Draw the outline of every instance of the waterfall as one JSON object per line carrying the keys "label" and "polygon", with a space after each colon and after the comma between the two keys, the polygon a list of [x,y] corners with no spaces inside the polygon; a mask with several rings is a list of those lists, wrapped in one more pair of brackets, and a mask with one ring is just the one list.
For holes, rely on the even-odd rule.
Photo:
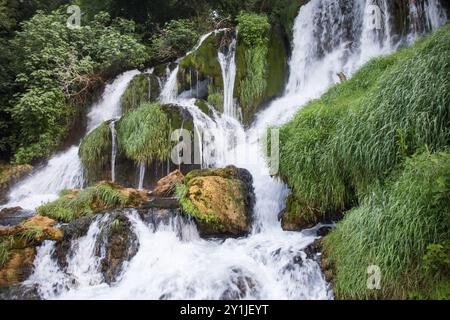
{"label": "waterfall", "polygon": [[[8,196],[8,203],[3,207],[12,207],[19,206],[25,209],[32,210],[44,203],[55,200],[61,190],[81,188],[84,186],[83,167],[78,155],[79,146],[73,146],[68,149],[51,157],[46,165],[36,171],[12,188]],[[121,113],[120,103],[120,99],[129,83],[135,75],[139,74],[139,71],[138,70],[128,71],[120,75],[111,83],[106,86],[100,100],[91,107],[88,117],[87,133],[89,133],[105,121],[119,117]]]}
{"label": "waterfall", "polygon": [[117,152],[116,147],[116,135],[115,124],[115,120],[112,120],[109,125],[111,132],[111,142],[112,147],[111,154],[111,181],[114,182],[115,182],[116,178],[115,170],[116,160],[116,156]]}
{"label": "waterfall", "polygon": [[[199,237],[195,224],[191,220],[177,216],[171,217],[167,222],[156,225],[145,220],[133,210],[126,212],[139,243],[139,251],[125,266],[118,281],[110,286],[98,279],[97,258],[90,249],[97,240],[95,235],[99,224],[93,225],[86,236],[73,242],[73,251],[69,264],[80,268],[86,274],[80,275],[72,268],[64,275],[49,256],[55,244],[47,242],[38,250],[34,273],[28,282],[37,285],[44,298],[91,299],[332,299],[333,295],[316,261],[307,257],[304,249],[316,239],[315,230],[305,230],[301,232],[283,232],[276,217],[283,208],[289,190],[283,182],[270,176],[261,145],[262,132],[267,128],[284,124],[307,102],[318,97],[338,81],[336,73],[343,72],[349,77],[369,58],[389,53],[397,47],[392,42],[389,11],[390,7],[387,1],[377,1],[384,10],[380,30],[371,29],[363,23],[368,19],[368,0],[312,0],[301,7],[294,25],[293,51],[289,65],[290,73],[284,96],[274,101],[264,110],[259,113],[250,128],[246,128],[229,114],[220,114],[211,109],[212,116],[205,115],[195,104],[195,100],[179,97],[176,81],[178,67],[171,71],[160,98],[161,102],[178,104],[192,115],[196,132],[202,138],[200,159],[203,167],[220,167],[231,164],[248,169],[253,176],[256,200],[251,234],[244,238],[220,240],[206,240]],[[46,293],[48,288],[52,288],[51,293]],[[199,42],[207,38],[207,33]]]}
{"label": "waterfall", "polygon": [[139,164],[139,173],[138,186],[138,190],[143,190],[144,186],[144,182],[146,167],[146,165],[144,161],[141,161]]}
{"label": "waterfall", "polygon": [[218,55],[218,59],[221,67],[224,87],[224,114],[231,117],[236,118],[237,116],[237,112],[234,103],[234,96],[233,98],[235,82],[236,74],[236,65],[235,61],[236,49],[236,38],[233,38],[228,48],[226,48],[226,53],[224,53],[219,49]]}

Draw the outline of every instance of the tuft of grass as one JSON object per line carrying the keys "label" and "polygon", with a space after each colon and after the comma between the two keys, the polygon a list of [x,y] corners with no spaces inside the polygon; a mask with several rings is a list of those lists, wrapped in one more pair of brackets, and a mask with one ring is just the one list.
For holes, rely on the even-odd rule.
{"label": "tuft of grass", "polygon": [[79,150],[79,155],[86,170],[89,178],[96,179],[105,170],[109,167],[111,159],[112,138],[111,134],[111,130],[107,122],[104,122],[82,140]]}
{"label": "tuft of grass", "polygon": [[26,241],[27,243],[32,242],[43,237],[44,233],[43,228],[35,226],[33,227],[31,227],[24,230],[20,233],[20,237]]}
{"label": "tuft of grass", "polygon": [[[338,224],[336,230],[324,239],[324,264],[330,266],[334,274],[334,292],[338,299],[403,299],[412,297],[415,292],[436,292],[437,286],[448,278],[448,272],[424,272],[425,259],[430,244],[441,243],[450,239],[450,173],[450,153],[446,151],[433,154],[427,151],[412,157],[406,163],[404,169],[390,179],[385,188],[378,188],[363,199],[360,206],[346,213],[345,219]],[[367,289],[367,268],[371,265],[377,265],[381,272],[381,288],[377,290]]]}
{"label": "tuft of grass", "polygon": [[374,185],[382,184],[392,171],[402,165],[405,159],[426,145],[434,152],[448,145],[450,116],[449,108],[450,104],[450,26],[445,26],[430,36],[418,42],[410,48],[404,49],[390,56],[373,59],[349,80],[332,88],[319,99],[311,102],[299,111],[293,120],[280,129],[280,176],[289,184],[295,196],[305,201],[307,205],[320,211],[341,211],[355,206],[365,195],[369,194]]}
{"label": "tuft of grass", "polygon": [[82,216],[93,214],[104,210],[126,206],[129,199],[122,193],[117,188],[114,184],[103,182],[95,186],[89,187],[69,196],[66,191],[58,200],[45,204],[37,208],[37,213],[43,216],[49,217],[58,221],[69,222]]}
{"label": "tuft of grass", "polygon": [[159,160],[163,161],[167,160],[170,154],[171,143],[170,140],[170,122],[168,117],[163,111],[158,103],[144,103],[138,108],[125,115],[117,124],[118,148],[125,153],[128,158],[138,162],[150,163],[154,160]]}
{"label": "tuft of grass", "polygon": [[0,242],[0,268],[2,268],[8,261],[10,257],[10,250],[9,245],[5,242]]}

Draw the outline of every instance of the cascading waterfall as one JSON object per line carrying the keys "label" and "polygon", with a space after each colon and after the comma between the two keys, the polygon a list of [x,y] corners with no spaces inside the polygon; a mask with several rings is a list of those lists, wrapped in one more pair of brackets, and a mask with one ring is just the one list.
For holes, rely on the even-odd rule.
{"label": "cascading waterfall", "polygon": [[116,143],[117,145],[116,137],[116,133],[115,124],[116,120],[112,120],[109,125],[111,132],[111,142],[112,146],[111,155],[111,181],[115,183],[116,177],[115,169],[116,165],[116,160],[117,150]]}
{"label": "cascading waterfall", "polygon": [[[83,171],[83,167],[78,154],[79,146],[73,146],[63,152],[54,155],[43,168],[36,171],[30,176],[17,184],[11,191],[8,196],[8,203],[3,207],[14,207],[18,206],[24,209],[33,210],[40,205],[46,202],[54,200],[58,197],[59,190],[82,188],[84,184]],[[136,70],[132,70],[119,75],[114,81],[106,86],[103,94],[99,102],[93,105],[88,115],[88,133],[96,128],[105,121],[119,117],[121,112],[120,107],[120,99],[129,83],[135,75],[140,73]]]}
{"label": "cascading waterfall", "polygon": [[[258,114],[252,126],[247,130],[229,114],[220,115],[212,110],[213,116],[209,117],[195,106],[195,99],[177,97],[176,76],[179,68],[173,69],[159,99],[165,103],[175,103],[189,111],[194,119],[195,129],[210,138],[202,139],[201,150],[202,166],[221,166],[232,164],[249,169],[253,176],[256,199],[252,234],[244,238],[220,240],[204,240],[199,237],[195,224],[187,219],[173,218],[156,226],[146,222],[133,210],[126,213],[139,242],[139,249],[135,257],[125,265],[117,282],[110,286],[98,279],[98,259],[91,249],[98,239],[95,232],[100,224],[92,225],[86,236],[74,241],[73,246],[84,246],[85,250],[73,250],[69,265],[80,267],[81,275],[73,268],[64,274],[50,257],[55,244],[47,241],[38,251],[38,257],[35,262],[35,272],[27,283],[37,284],[43,298],[104,299],[297,299],[328,299],[333,297],[317,263],[307,257],[303,250],[316,239],[315,230],[305,230],[299,233],[282,231],[276,215],[282,210],[289,190],[280,180],[271,177],[260,146],[261,132],[267,128],[285,123],[305,103],[320,96],[323,92],[337,81],[336,73],[343,72],[350,77],[368,58],[385,54],[395,49],[395,44],[391,43],[389,20],[388,12],[382,15],[383,34],[374,36],[363,25],[368,2],[361,0],[348,1],[340,0],[312,0],[302,7],[295,22],[292,58],[290,62],[290,76],[284,97],[272,102],[268,108]],[[251,162],[245,155],[253,155]]]}
{"label": "cascading waterfall", "polygon": [[223,53],[222,50],[219,50],[218,55],[218,60],[221,66],[222,74],[224,85],[224,114],[231,117],[236,118],[237,116],[237,112],[234,103],[234,98],[233,96],[235,83],[236,73],[236,65],[235,61],[236,47],[236,37],[232,39],[232,40],[228,48],[226,48],[226,53]]}

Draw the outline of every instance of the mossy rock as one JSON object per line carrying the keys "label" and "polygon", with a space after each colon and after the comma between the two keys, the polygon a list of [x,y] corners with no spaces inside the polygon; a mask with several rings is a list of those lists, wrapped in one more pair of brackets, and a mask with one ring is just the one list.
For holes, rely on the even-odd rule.
{"label": "mossy rock", "polygon": [[156,101],[161,93],[161,89],[159,83],[157,75],[146,73],[148,74],[140,74],[135,76],[129,84],[121,99],[122,112],[126,113],[135,108],[139,107],[143,102],[147,102]]}
{"label": "mossy rock", "polygon": [[325,215],[323,211],[316,209],[308,207],[306,203],[294,195],[290,195],[287,199],[286,208],[281,214],[281,223],[283,230],[288,231],[300,231],[312,227],[324,219]]}
{"label": "mossy rock", "polygon": [[214,169],[196,170],[188,174],[185,178],[183,184],[177,185],[177,194],[181,205],[184,212],[195,219],[203,236],[241,236],[250,232],[254,199],[254,193],[251,174],[246,170],[231,166],[221,169]]}

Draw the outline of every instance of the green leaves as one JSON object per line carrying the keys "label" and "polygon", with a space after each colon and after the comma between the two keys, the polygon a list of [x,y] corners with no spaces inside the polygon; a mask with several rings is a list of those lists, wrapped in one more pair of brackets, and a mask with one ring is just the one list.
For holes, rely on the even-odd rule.
{"label": "green leaves", "polygon": [[16,84],[21,90],[16,94],[12,107],[8,110],[20,137],[14,161],[18,163],[27,162],[47,156],[54,150],[72,123],[71,117],[75,114],[76,108],[81,108],[91,90],[96,86],[103,75],[109,76],[122,70],[142,66],[148,57],[146,47],[139,43],[134,34],[134,23],[123,19],[112,20],[108,13],[99,13],[91,22],[87,21],[81,28],[71,29],[66,26],[67,14],[61,9],[48,14],[40,11],[30,20],[23,23],[21,29],[12,41],[20,68],[17,73]]}
{"label": "green leaves", "polygon": [[268,40],[268,33],[270,29],[270,24],[267,16],[258,14],[252,13],[241,12],[237,18],[238,24],[238,30],[239,34],[243,39],[247,45],[252,46],[265,45]]}

